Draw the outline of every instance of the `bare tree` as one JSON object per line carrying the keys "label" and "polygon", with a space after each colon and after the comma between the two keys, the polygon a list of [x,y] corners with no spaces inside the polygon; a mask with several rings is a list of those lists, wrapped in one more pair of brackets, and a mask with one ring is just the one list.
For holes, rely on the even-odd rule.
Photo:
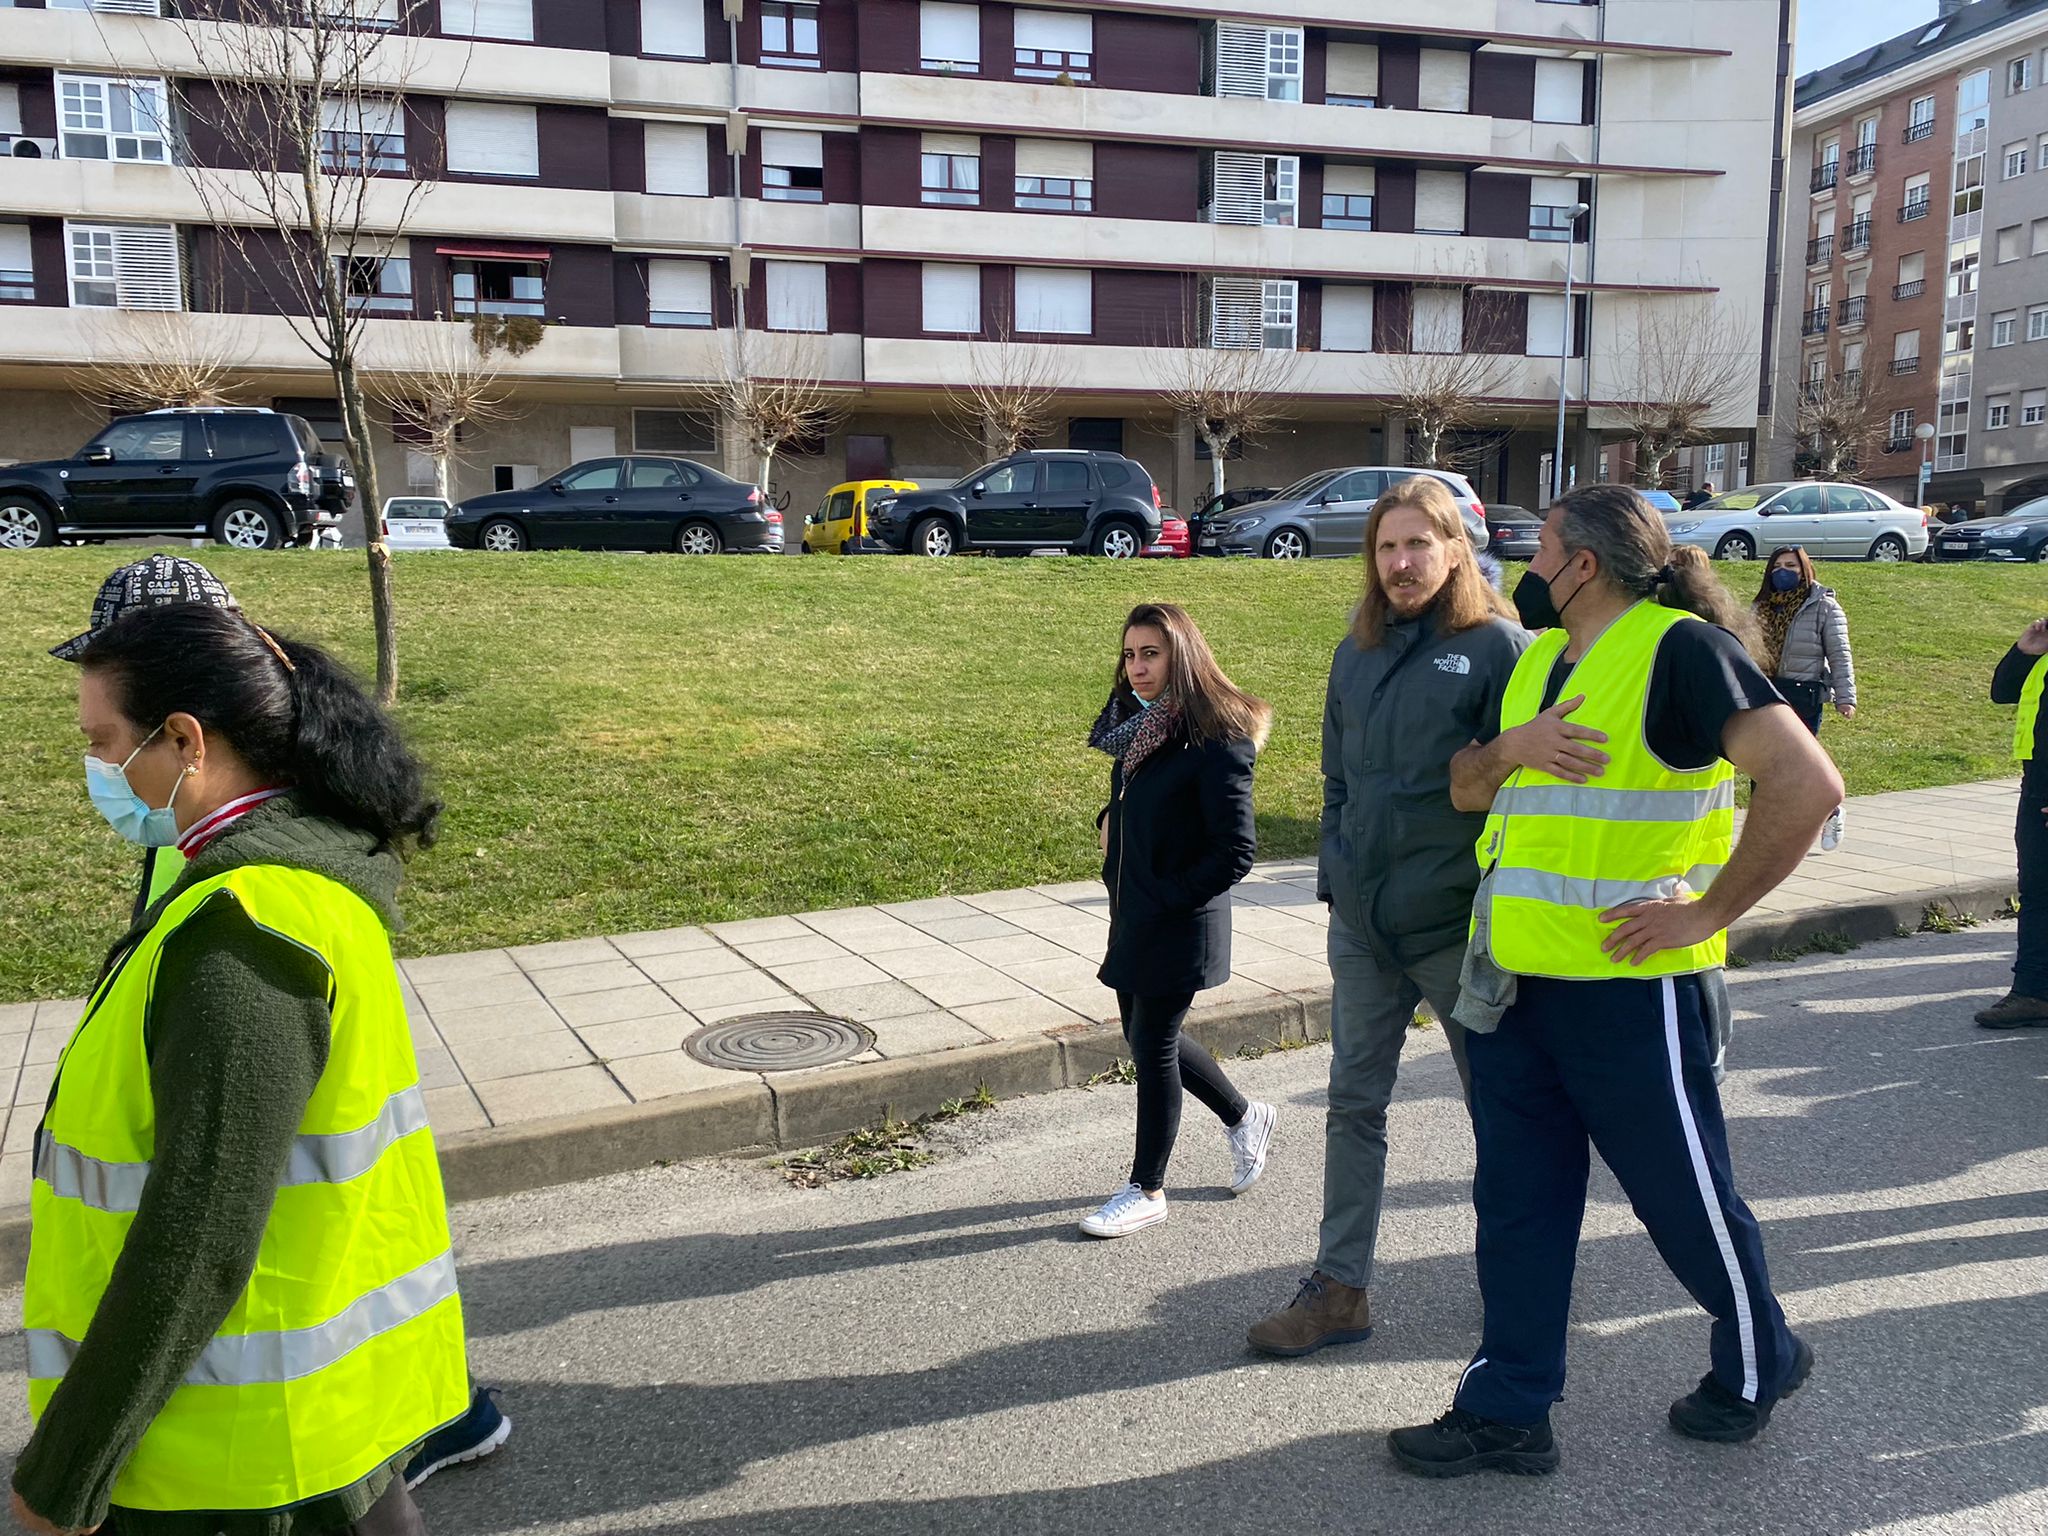
{"label": "bare tree", "polygon": [[1005,327],[990,341],[967,344],[967,380],[946,386],[947,399],[961,436],[977,454],[989,459],[1005,457],[1034,445],[1055,423],[1058,398],[1070,385],[1069,371],[1050,348],[1019,342]]}
{"label": "bare tree", "polygon": [[460,446],[466,430],[515,420],[519,412],[508,404],[510,393],[498,369],[478,344],[470,329],[454,325],[426,325],[409,338],[404,361],[392,369],[368,375],[371,394],[389,410],[395,430],[434,460],[436,495],[451,501],[452,468],[461,459]]}
{"label": "bare tree", "polygon": [[1755,348],[1744,315],[1718,312],[1708,298],[1640,306],[1632,365],[1626,377],[1626,393],[1617,410],[1634,445],[1636,482],[1645,488],[1659,485],[1663,463],[1681,449],[1710,441],[1715,420],[1754,384]]}
{"label": "bare tree", "polygon": [[[397,0],[380,14],[372,0],[205,0],[167,22],[207,83],[188,84],[183,96],[188,142],[179,159],[206,215],[217,251],[283,318],[299,341],[332,378],[364,508],[379,700],[390,703],[398,688],[397,635],[389,556],[376,512],[382,496],[358,356],[372,309],[351,296],[351,284],[375,275],[432,186],[414,170],[427,155],[416,126],[401,138],[405,90],[430,0]],[[193,74],[191,61],[165,74]]]}
{"label": "bare tree", "polygon": [[1208,449],[1211,461],[1212,497],[1221,495],[1227,486],[1227,459],[1247,442],[1267,434],[1285,420],[1299,363],[1293,347],[1269,346],[1259,307],[1260,279],[1243,280],[1246,297],[1235,305],[1214,288],[1189,287],[1178,332],[1157,339],[1153,348],[1157,389],[1178,418],[1187,423]]}
{"label": "bare tree", "polygon": [[240,325],[178,312],[140,311],[119,313],[81,310],[89,361],[69,373],[72,388],[89,399],[117,411],[140,411],[170,407],[218,406],[234,402],[237,379],[250,353]]}
{"label": "bare tree", "polygon": [[1873,450],[1888,413],[1884,401],[1864,384],[1861,373],[1837,373],[1801,384],[1793,422],[1796,454],[1810,476],[1821,479],[1840,479],[1852,474]]}
{"label": "bare tree", "polygon": [[[1477,305],[1467,305],[1462,319],[1436,316],[1413,319],[1408,349],[1384,359],[1391,369],[1393,410],[1405,418],[1413,441],[1411,457],[1415,467],[1449,469],[1468,467],[1487,447],[1472,436],[1495,426],[1500,414],[1497,402],[1511,381],[1511,366],[1523,347],[1522,338],[1512,336],[1501,312]],[[1402,445],[1388,444],[1389,457],[1402,450]]]}
{"label": "bare tree", "polygon": [[846,391],[827,382],[823,337],[807,333],[758,333],[737,328],[718,353],[717,369],[710,386],[711,400],[718,414],[746,446],[757,471],[756,483],[767,492],[776,455],[788,446],[814,443],[830,435],[845,419],[851,406]]}

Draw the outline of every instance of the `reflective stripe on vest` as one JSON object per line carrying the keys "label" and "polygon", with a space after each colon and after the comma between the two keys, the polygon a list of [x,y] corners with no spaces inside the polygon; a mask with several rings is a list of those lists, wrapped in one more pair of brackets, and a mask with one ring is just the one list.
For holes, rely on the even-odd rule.
{"label": "reflective stripe on vest", "polygon": [[[1733,768],[1723,760],[1700,770],[1677,769],[1656,759],[1645,734],[1650,683],[1662,638],[1692,615],[1641,602],[1620,615],[1573,666],[1556,697],[1586,696],[1571,722],[1606,733],[1607,769],[1584,785],[1519,768],[1497,794],[1478,847],[1492,958],[1501,969],[1518,974],[1576,979],[1674,975],[1713,969],[1725,961],[1725,936],[1652,956],[1640,966],[1615,963],[1600,946],[1620,920],[1602,921],[1601,914],[1633,902],[1701,895],[1719,874],[1731,852],[1735,792]],[[1502,700],[1501,729],[1515,728],[1540,714],[1550,679],[1570,640],[1564,630],[1554,628],[1523,653]]]}
{"label": "reflective stripe on vest", "polygon": [[2048,691],[2048,653],[2036,659],[2023,687],[2015,729],[2014,750],[2016,761],[2029,762],[2034,758],[2040,713],[2043,705],[2044,691]]}

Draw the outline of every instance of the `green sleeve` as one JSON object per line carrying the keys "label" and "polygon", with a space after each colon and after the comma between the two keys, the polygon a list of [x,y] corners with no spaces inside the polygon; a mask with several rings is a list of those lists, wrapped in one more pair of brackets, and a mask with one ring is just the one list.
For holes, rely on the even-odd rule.
{"label": "green sleeve", "polygon": [[89,1527],[107,1518],[112,1483],[141,1437],[238,1299],[254,1266],[265,1225],[303,1113],[325,1065],[329,1044],[329,975],[316,956],[254,924],[230,894],[222,892],[186,921],[164,945],[146,1024],[157,1130],[155,1154],[132,1226],[85,1338],[15,1468],[14,1487],[35,1512],[62,1527]]}

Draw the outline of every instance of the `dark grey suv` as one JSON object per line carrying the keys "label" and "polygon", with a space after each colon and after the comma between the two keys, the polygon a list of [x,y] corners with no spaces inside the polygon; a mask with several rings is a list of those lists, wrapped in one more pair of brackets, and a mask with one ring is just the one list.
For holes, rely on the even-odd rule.
{"label": "dark grey suv", "polygon": [[869,534],[893,551],[942,557],[970,551],[1021,552],[1048,547],[1115,558],[1135,558],[1161,535],[1161,497],[1145,467],[1120,454],[1105,451],[1032,450],[982,466],[948,489],[910,492],[869,502]]}

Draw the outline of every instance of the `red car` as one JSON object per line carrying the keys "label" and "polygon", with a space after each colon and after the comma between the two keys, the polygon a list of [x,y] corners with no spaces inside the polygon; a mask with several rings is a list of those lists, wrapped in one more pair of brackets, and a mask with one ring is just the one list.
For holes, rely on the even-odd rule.
{"label": "red car", "polygon": [[1185,520],[1174,514],[1162,512],[1160,539],[1142,550],[1142,556],[1149,557],[1186,559],[1190,557],[1192,552],[1189,530]]}

